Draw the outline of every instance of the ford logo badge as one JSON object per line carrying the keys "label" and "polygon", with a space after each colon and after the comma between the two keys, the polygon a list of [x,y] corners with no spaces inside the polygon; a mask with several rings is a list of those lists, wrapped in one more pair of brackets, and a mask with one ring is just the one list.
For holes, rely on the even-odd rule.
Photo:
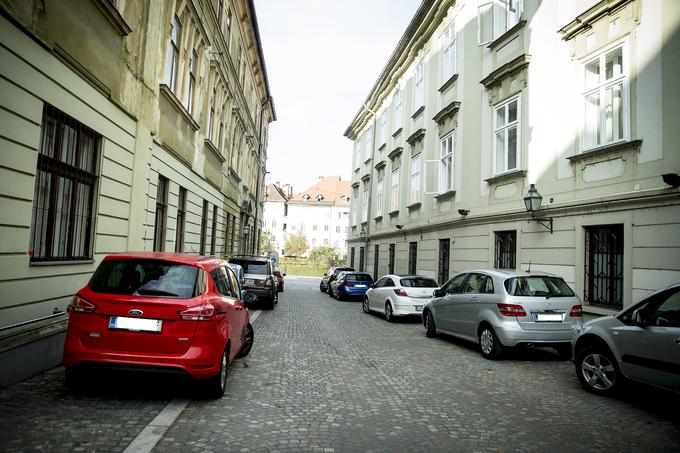
{"label": "ford logo badge", "polygon": [[128,311],[129,314],[135,316],[139,316],[143,314],[143,311],[138,309],[133,309]]}

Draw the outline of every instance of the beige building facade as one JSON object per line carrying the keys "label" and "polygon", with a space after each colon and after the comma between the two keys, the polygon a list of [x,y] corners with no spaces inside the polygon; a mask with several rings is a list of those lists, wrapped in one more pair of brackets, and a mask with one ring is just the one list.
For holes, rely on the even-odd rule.
{"label": "beige building facade", "polygon": [[[572,0],[564,1],[512,0],[482,1],[424,0],[345,135],[354,142],[352,215],[350,225],[349,264],[374,273],[376,278],[387,273],[416,273],[432,276],[442,284],[456,272],[473,268],[527,269],[548,271],[564,277],[584,301],[584,310],[609,314],[634,302],[643,295],[680,280],[680,128],[680,93],[674,87],[680,68],[680,3],[670,0]],[[528,212],[524,198],[542,194],[540,209]]]}
{"label": "beige building facade", "polygon": [[253,3],[248,0],[86,1],[60,0],[37,2],[0,0],[0,147],[0,218],[0,386],[60,363],[67,306],[73,294],[84,285],[105,254],[130,250],[182,251],[217,256],[257,251],[261,226],[268,126],[275,118]]}

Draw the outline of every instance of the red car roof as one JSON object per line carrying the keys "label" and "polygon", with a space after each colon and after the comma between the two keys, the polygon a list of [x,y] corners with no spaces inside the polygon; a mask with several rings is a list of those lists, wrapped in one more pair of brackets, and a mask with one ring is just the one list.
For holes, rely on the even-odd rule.
{"label": "red car roof", "polygon": [[192,265],[209,270],[226,263],[225,261],[214,257],[207,257],[195,254],[184,253],[164,252],[132,251],[107,255],[103,260],[134,259],[153,259],[167,261],[180,264]]}

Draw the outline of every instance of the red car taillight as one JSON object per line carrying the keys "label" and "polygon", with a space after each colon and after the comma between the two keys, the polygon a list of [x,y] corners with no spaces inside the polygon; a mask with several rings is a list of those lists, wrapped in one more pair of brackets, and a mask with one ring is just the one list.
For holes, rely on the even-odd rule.
{"label": "red car taillight", "polygon": [[348,281],[344,281],[342,285],[348,287],[352,287],[353,285],[354,284]]}
{"label": "red car taillight", "polygon": [[398,288],[400,289],[394,289],[395,294],[399,296],[408,297],[408,295],[404,289]]}
{"label": "red car taillight", "polygon": [[265,281],[265,285],[266,287],[270,287],[273,286],[274,282],[273,278],[271,277],[267,277]]}
{"label": "red car taillight", "polygon": [[525,317],[526,313],[521,305],[511,304],[504,304],[500,303],[496,305],[503,316],[516,317]]}
{"label": "red car taillight", "polygon": [[197,321],[206,321],[212,319],[215,312],[215,309],[213,305],[209,303],[205,303],[207,304],[198,305],[184,310],[179,313],[180,318],[184,320]]}
{"label": "red car taillight", "polygon": [[71,302],[67,307],[67,312],[88,313],[94,312],[96,308],[95,305],[77,296],[74,296]]}
{"label": "red car taillight", "polygon": [[569,314],[570,317],[581,317],[583,316],[582,305],[574,305],[571,309],[571,310]]}

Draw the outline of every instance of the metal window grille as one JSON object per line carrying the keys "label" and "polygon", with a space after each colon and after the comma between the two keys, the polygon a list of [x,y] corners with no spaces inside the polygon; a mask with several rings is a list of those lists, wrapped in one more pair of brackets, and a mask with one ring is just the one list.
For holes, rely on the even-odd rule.
{"label": "metal window grille", "polygon": [[587,303],[617,308],[623,308],[623,252],[624,238],[622,225],[605,225],[586,229],[586,239],[585,243],[586,259],[585,274],[586,284],[584,298]]}
{"label": "metal window grille", "polygon": [[374,253],[373,272],[373,276],[374,280],[378,280],[378,275],[379,255],[379,248],[380,248],[378,244],[374,245]]}
{"label": "metal window grille", "polygon": [[353,246],[350,250],[350,267],[354,268],[355,254],[355,249]]}
{"label": "metal window grille", "polygon": [[502,231],[495,233],[495,267],[499,269],[516,269],[516,231]]}
{"label": "metal window grille", "polygon": [[204,200],[203,203],[201,223],[200,241],[199,248],[199,254],[204,255],[206,250],[205,245],[206,245],[207,227],[207,221],[209,204],[207,200]]}
{"label": "metal window grille", "polygon": [[362,272],[364,271],[365,257],[365,249],[364,247],[360,247],[359,266],[359,271]]}
{"label": "metal window grille", "polygon": [[409,242],[409,257],[408,270],[409,274],[414,275],[416,274],[417,262],[417,242]]}
{"label": "metal window grille", "polygon": [[180,186],[179,191],[178,203],[177,222],[176,228],[175,247],[175,252],[182,252],[184,247],[185,223],[186,215],[186,211],[187,189]]}
{"label": "metal window grille", "polygon": [[211,243],[210,252],[211,256],[215,256],[216,250],[216,244],[217,224],[217,220],[218,208],[215,204],[213,207],[213,212],[211,230]]}
{"label": "metal window grille", "polygon": [[165,239],[167,206],[168,190],[168,179],[160,175],[158,178],[156,204],[155,221],[154,234],[153,251],[164,251]]}
{"label": "metal window grille", "polygon": [[439,239],[439,264],[438,275],[439,283],[443,285],[449,278],[449,272],[450,250],[450,239]]}
{"label": "metal window grille", "polygon": [[43,112],[43,120],[38,158],[31,227],[30,260],[34,262],[93,259],[94,220],[95,212],[95,194],[99,169],[99,152],[102,136],[50,105],[45,105]]}
{"label": "metal window grille", "polygon": [[396,245],[394,244],[390,244],[389,247],[388,268],[388,274],[394,274],[395,272],[395,253]]}

